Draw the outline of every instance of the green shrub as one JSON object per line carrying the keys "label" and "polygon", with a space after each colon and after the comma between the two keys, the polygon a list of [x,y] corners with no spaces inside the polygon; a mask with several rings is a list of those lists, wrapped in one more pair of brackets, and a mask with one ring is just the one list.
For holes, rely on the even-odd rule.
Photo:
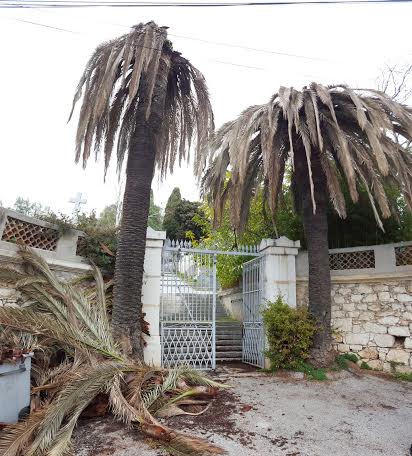
{"label": "green shrub", "polygon": [[364,369],[371,370],[371,368],[368,364],[367,362],[363,361],[362,362],[360,366],[361,369]]}
{"label": "green shrub", "polygon": [[312,340],[316,330],[316,326],[306,309],[300,308],[296,309],[290,307],[284,303],[281,297],[278,297],[276,301],[269,303],[267,307],[263,312],[264,325],[269,347],[265,354],[270,360],[272,369],[285,368],[295,368],[299,366],[301,362],[308,358],[310,349],[312,345]]}

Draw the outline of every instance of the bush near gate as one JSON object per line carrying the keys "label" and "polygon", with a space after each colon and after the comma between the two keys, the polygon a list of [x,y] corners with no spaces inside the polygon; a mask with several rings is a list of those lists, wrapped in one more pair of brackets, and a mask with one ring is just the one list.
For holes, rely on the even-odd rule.
{"label": "bush near gate", "polygon": [[269,358],[273,370],[281,368],[295,369],[300,366],[303,361],[309,357],[309,351],[312,344],[312,340],[316,330],[316,326],[306,309],[300,308],[297,309],[289,307],[279,295],[275,302],[269,302],[267,307],[263,312],[263,320],[269,348],[264,354]]}

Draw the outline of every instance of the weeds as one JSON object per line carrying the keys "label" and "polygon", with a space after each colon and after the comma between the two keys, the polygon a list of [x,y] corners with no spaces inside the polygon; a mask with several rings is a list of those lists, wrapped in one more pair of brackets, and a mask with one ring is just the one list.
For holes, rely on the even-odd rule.
{"label": "weeds", "polygon": [[404,373],[398,372],[393,374],[393,376],[397,379],[403,381],[412,382],[412,372]]}
{"label": "weeds", "polygon": [[338,367],[345,370],[349,369],[349,366],[348,361],[350,361],[356,364],[359,360],[358,356],[354,353],[344,353],[346,354],[338,355],[335,359],[335,361]]}
{"label": "weeds", "polygon": [[324,368],[316,368],[308,363],[306,362],[300,362],[294,370],[298,371],[299,372],[303,372],[309,379],[319,381],[323,381],[327,380],[326,372]]}

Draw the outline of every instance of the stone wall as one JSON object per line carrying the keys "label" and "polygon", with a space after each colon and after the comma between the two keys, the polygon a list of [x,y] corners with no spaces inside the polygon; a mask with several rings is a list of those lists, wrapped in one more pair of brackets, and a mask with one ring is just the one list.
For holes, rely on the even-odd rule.
{"label": "stone wall", "polygon": [[[342,353],[354,352],[372,368],[388,371],[412,372],[412,242],[400,243],[330,250],[330,258],[332,289],[332,323],[337,350]],[[297,258],[297,306],[306,306],[308,302],[308,263],[307,252],[301,251]]]}
{"label": "stone wall", "polygon": [[[0,282],[0,307],[7,305],[8,306],[14,306],[14,307],[19,305],[20,293],[8,284]],[[91,268],[87,267],[83,271],[57,270],[54,271],[59,278],[68,281],[86,272]],[[0,264],[2,259],[0,255]]]}
{"label": "stone wall", "polygon": [[11,306],[15,306],[17,305],[18,297],[18,292],[14,289],[9,287],[5,284],[0,282],[0,307],[7,305]]}
{"label": "stone wall", "polygon": [[[354,352],[372,368],[387,371],[395,370],[401,372],[412,371],[412,276],[408,278],[400,277],[358,282],[355,275],[351,281],[343,281],[332,278],[332,324],[337,350],[342,353]],[[308,282],[304,281],[298,281],[297,287],[298,305],[308,305]]]}

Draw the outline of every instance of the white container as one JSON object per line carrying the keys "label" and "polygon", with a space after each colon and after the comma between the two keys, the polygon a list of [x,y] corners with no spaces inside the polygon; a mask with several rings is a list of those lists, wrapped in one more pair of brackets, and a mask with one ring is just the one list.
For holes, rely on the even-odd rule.
{"label": "white container", "polygon": [[14,363],[6,363],[0,364],[0,422],[9,424],[18,422],[20,412],[24,414],[24,409],[30,406],[30,381],[31,359],[34,353],[24,354],[22,360]]}

